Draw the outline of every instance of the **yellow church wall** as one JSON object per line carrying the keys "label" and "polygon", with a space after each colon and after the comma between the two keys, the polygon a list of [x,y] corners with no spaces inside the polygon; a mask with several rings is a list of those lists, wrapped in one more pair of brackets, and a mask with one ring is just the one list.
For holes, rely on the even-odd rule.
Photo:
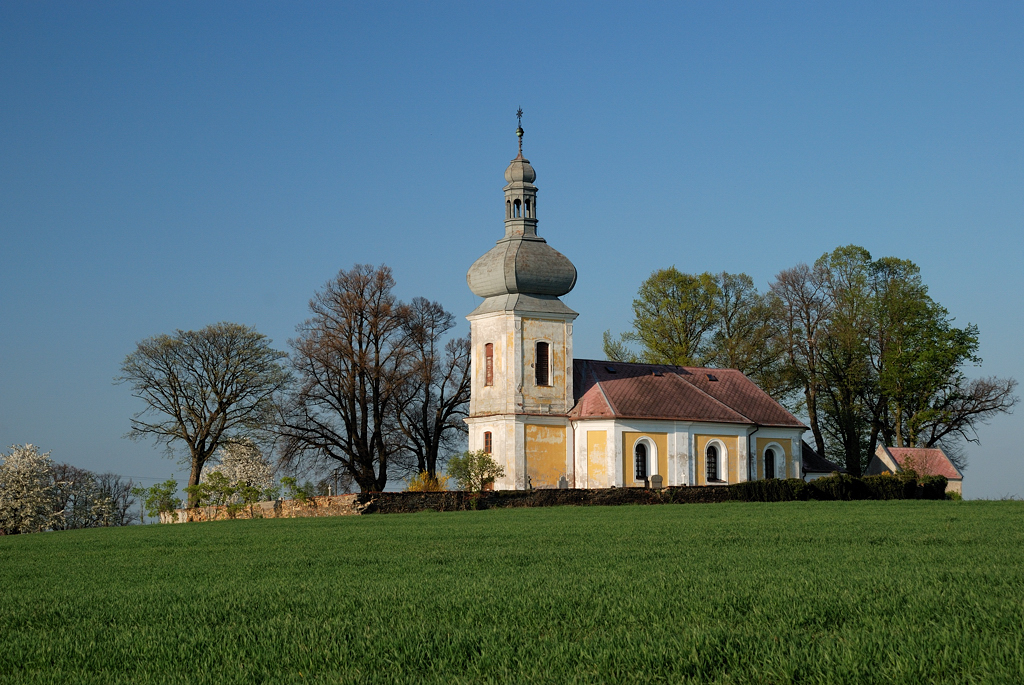
{"label": "yellow church wall", "polygon": [[609,487],[607,451],[607,431],[587,431],[587,488],[602,488]]}
{"label": "yellow church wall", "polygon": [[764,461],[765,450],[773,443],[782,449],[785,454],[785,461],[787,474],[783,475],[777,473],[775,477],[784,478],[789,476],[788,472],[791,462],[791,441],[768,438],[756,438],[756,442],[757,458],[756,462],[757,466],[757,478],[762,480],[765,476]]}
{"label": "yellow church wall", "polygon": [[697,460],[696,475],[698,485],[707,485],[705,456],[708,443],[714,440],[721,441],[727,451],[727,463],[728,469],[727,482],[732,483],[739,482],[738,474],[739,436],[705,435],[695,435]]}
{"label": "yellow church wall", "polygon": [[643,481],[634,481],[634,446],[641,437],[645,437],[651,440],[657,448],[658,462],[657,473],[662,476],[664,484],[668,479],[668,466],[667,433],[659,433],[628,432],[623,431],[622,438],[623,481],[625,487],[636,486],[643,486]]}
{"label": "yellow church wall", "polygon": [[525,450],[527,474],[534,488],[557,488],[559,478],[566,474],[566,426],[558,426],[525,424]]}

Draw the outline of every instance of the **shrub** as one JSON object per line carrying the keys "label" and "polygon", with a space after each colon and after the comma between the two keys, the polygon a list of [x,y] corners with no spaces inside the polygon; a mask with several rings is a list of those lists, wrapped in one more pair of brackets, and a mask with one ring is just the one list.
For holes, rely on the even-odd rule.
{"label": "shrub", "polygon": [[315,494],[312,485],[308,482],[300,486],[294,477],[285,477],[281,479],[281,485],[285,492],[285,499],[297,500],[304,503]]}
{"label": "shrub", "polygon": [[871,492],[862,480],[846,474],[833,473],[833,475],[809,482],[809,494],[812,499],[833,500],[858,500],[871,498]]}
{"label": "shrub", "polygon": [[447,467],[448,475],[454,479],[461,490],[481,492],[497,478],[505,476],[504,468],[499,465],[488,452],[481,451],[466,451],[461,456],[450,458]]}
{"label": "shrub", "polygon": [[810,493],[808,484],[804,480],[792,478],[794,479],[768,479],[751,481],[734,484],[729,486],[732,499],[747,502],[773,502],[807,500]]}
{"label": "shrub", "polygon": [[912,476],[908,477],[903,474],[898,475],[888,474],[866,476],[861,479],[870,493],[870,499],[885,500],[912,499],[916,497],[917,482]]}
{"label": "shrub", "polygon": [[920,481],[921,498],[926,499],[946,499],[946,490],[948,482],[946,477],[939,475],[937,476],[925,476]]}
{"label": "shrub", "polygon": [[448,490],[449,477],[446,475],[441,475],[432,477],[428,472],[424,471],[411,478],[407,485],[407,491],[412,492],[440,492]]}
{"label": "shrub", "polygon": [[132,489],[132,494],[140,498],[147,514],[152,518],[159,520],[160,514],[165,513],[174,514],[176,509],[181,507],[182,501],[175,496],[178,489],[178,484],[176,480],[170,479],[164,482],[148,488],[137,487]]}

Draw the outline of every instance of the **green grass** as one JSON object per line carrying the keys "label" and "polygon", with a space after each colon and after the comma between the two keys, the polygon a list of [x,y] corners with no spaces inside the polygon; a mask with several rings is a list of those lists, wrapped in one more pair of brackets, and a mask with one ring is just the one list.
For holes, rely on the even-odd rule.
{"label": "green grass", "polygon": [[261,520],[81,531],[0,538],[0,683],[468,682],[914,682],[1024,682],[1024,504],[1017,502],[934,502],[898,501],[527,509],[321,519]]}

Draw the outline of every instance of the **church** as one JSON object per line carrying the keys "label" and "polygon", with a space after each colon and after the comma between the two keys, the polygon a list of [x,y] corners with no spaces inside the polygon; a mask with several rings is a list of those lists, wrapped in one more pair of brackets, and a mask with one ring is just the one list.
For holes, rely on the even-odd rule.
{"label": "church", "polygon": [[573,358],[573,323],[578,314],[560,300],[575,287],[577,274],[573,263],[538,235],[536,172],[522,153],[523,128],[518,127],[519,153],[505,171],[504,236],[468,270],[467,283],[483,301],[468,317],[472,329],[471,396],[468,419],[469,449],[489,452],[506,472],[494,489],[647,487],[720,485],[764,478],[800,478],[817,476],[805,468],[802,435],[808,428],[739,371],[579,359]]}

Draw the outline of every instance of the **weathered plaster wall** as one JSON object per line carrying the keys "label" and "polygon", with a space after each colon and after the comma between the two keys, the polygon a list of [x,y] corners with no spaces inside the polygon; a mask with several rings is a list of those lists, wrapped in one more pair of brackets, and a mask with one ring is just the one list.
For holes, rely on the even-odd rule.
{"label": "weathered plaster wall", "polygon": [[588,430],[586,444],[587,453],[586,470],[579,486],[589,488],[604,488],[610,486],[608,463],[608,432],[604,430]]}
{"label": "weathered plaster wall", "polygon": [[[564,321],[528,318],[522,318],[521,322],[522,326],[522,355],[523,363],[522,400],[522,411],[527,413],[564,414],[572,407],[571,343],[568,343],[572,324]],[[544,386],[536,385],[536,348],[538,342],[546,342],[549,346],[549,384]]]}
{"label": "weathered plaster wall", "polygon": [[[519,413],[538,414],[564,414],[571,408],[572,400],[572,322],[563,318],[524,317],[515,312],[499,312],[470,318],[472,343],[470,416]],[[537,342],[547,342],[549,346],[549,385],[537,386],[535,370]],[[493,343],[493,366],[492,385],[486,385],[486,343]]]}
{"label": "weathered plaster wall", "polygon": [[[740,436],[733,435],[695,434],[696,480],[698,485],[707,485],[706,474],[706,464],[705,459],[707,446],[712,440],[719,441],[725,449],[719,456],[719,475],[729,483],[739,482],[738,473],[738,464],[740,453]],[[725,468],[723,469],[723,460]]]}
{"label": "weathered plaster wall", "polygon": [[557,487],[559,478],[566,475],[566,426],[525,424],[525,447],[526,467],[530,482],[534,488],[550,488]]}
{"label": "weathered plaster wall", "polygon": [[644,481],[635,481],[634,456],[634,449],[637,442],[642,438],[647,438],[655,447],[657,454],[657,461],[656,468],[652,468],[649,475],[656,473],[662,476],[664,484],[668,482],[668,440],[667,433],[644,432],[622,431],[622,470],[624,482],[624,487],[644,487]]}
{"label": "weathered plaster wall", "polygon": [[777,451],[783,451],[785,460],[781,464],[777,462],[775,472],[775,478],[799,477],[799,474],[791,474],[792,452],[792,440],[762,437],[756,437],[756,459],[757,479],[764,479],[766,474],[765,461],[766,450],[770,447]]}

